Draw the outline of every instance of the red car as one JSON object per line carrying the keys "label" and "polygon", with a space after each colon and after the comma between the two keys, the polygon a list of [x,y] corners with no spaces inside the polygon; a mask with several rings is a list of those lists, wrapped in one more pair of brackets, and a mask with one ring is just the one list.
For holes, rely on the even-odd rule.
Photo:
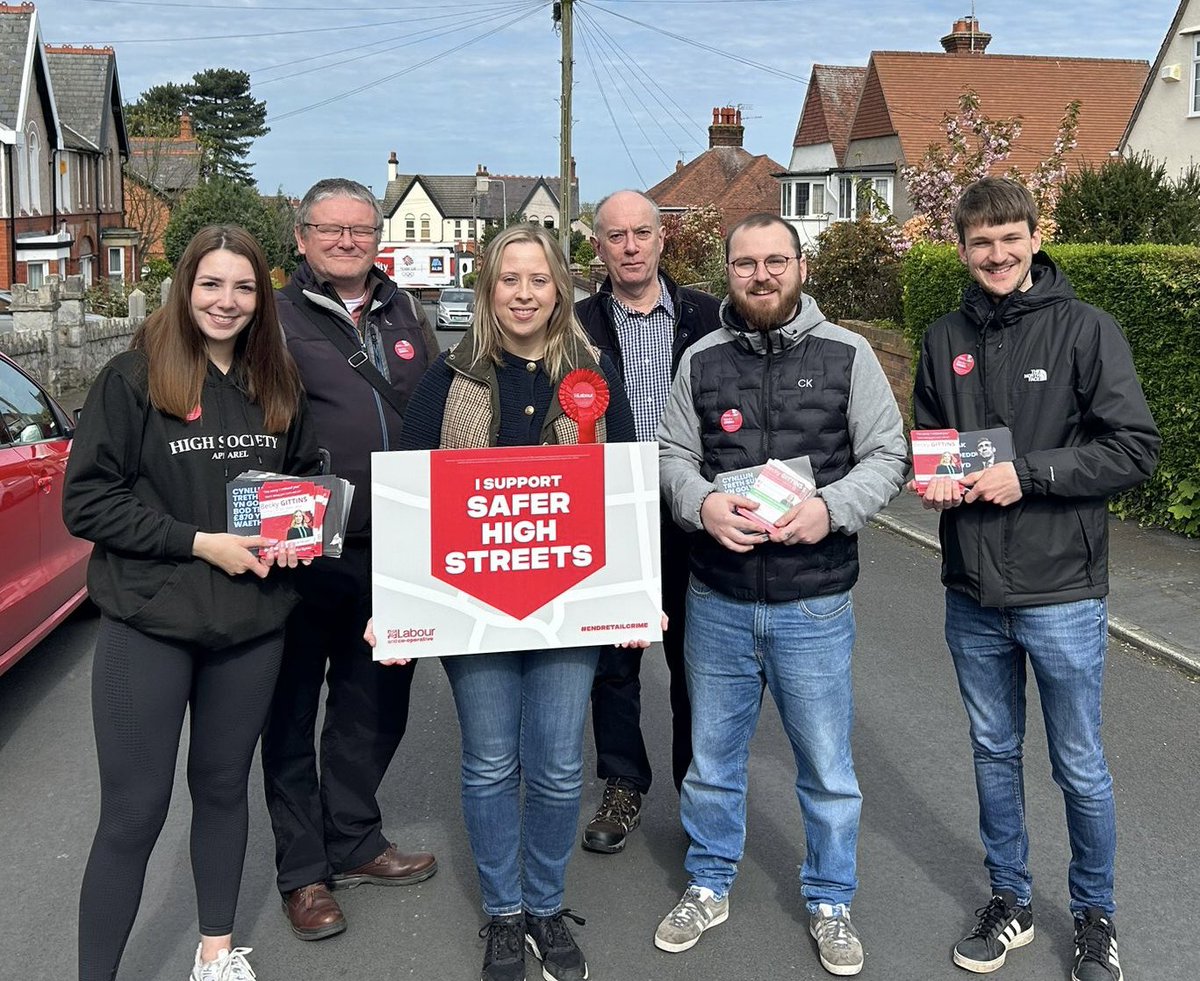
{"label": "red car", "polygon": [[92,545],[67,534],[61,512],[62,492],[74,428],[69,417],[38,383],[0,352],[0,671],[1,675],[86,599],[85,572]]}

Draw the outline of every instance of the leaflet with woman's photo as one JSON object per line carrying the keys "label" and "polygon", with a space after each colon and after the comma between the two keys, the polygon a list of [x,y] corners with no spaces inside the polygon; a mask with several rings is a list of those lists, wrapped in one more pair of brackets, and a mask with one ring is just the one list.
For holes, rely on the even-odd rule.
{"label": "leaflet with woman's photo", "polygon": [[945,477],[960,481],[964,475],[963,464],[960,448],[959,431],[952,429],[937,430],[912,430],[910,435],[914,476],[917,488],[923,491],[934,478]]}
{"label": "leaflet with woman's photo", "polygon": [[246,471],[227,484],[227,531],[244,536],[259,535],[292,544],[300,558],[337,557],[341,555],[353,486],[343,479],[332,475],[302,477],[257,471]]}

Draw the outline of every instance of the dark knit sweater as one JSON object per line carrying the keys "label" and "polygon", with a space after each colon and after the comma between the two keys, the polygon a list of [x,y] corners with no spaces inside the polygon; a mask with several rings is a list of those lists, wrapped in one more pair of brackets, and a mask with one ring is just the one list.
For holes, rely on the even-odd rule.
{"label": "dark knit sweater", "polygon": [[[533,362],[503,351],[504,365],[497,369],[500,423],[495,446],[524,446],[540,444],[543,423],[557,389],[545,371],[541,361]],[[447,352],[442,352],[426,374],[409,402],[399,448],[405,450],[440,448],[444,412],[455,373],[446,362]],[[610,404],[606,413],[608,442],[636,442],[634,423],[620,375],[607,355],[601,355],[600,366],[610,387]],[[527,370],[530,363],[537,364],[537,370]],[[528,406],[534,407],[532,414],[525,413]]]}

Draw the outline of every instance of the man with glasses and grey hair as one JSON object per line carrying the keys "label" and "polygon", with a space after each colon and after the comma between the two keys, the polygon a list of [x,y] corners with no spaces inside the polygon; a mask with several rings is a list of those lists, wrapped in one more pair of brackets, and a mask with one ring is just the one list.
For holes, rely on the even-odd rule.
{"label": "man with glasses and grey hair", "polygon": [[[300,201],[294,235],[303,260],[277,299],[288,348],[299,367],[320,444],[330,454],[331,470],[356,486],[343,553],[339,559],[319,558],[295,580],[302,599],[287,625],[284,660],[262,742],[264,787],[276,841],[277,882],[291,929],[300,940],[316,940],[344,931],[347,923],[331,890],[364,884],[403,885],[422,881],[437,871],[434,855],[401,853],[384,835],[376,793],[405,731],[414,663],[401,667],[377,665],[362,637],[370,612],[370,454],[395,448],[406,403],[439,348],[421,305],[374,266],[384,224],[380,206],[370,189],[349,179],[323,179]],[[328,684],[318,763],[314,737],[324,683]]]}
{"label": "man with glasses and grey hair", "polygon": [[[596,208],[594,245],[609,274],[598,292],[576,304],[576,313],[591,339],[621,371],[634,415],[637,440],[654,440],[675,370],[687,345],[719,327],[717,299],[708,293],[676,284],[659,266],[665,240],[656,203],[640,191],[621,190],[603,199]],[[621,851],[640,820],[642,797],[651,788],[652,772],[640,726],[642,650],[613,648],[601,654],[592,691],[592,718],[597,757],[597,774],[606,784],[598,809],[583,833],[583,848],[608,855]],[[690,761],[690,715],[683,671],[684,600],[686,595],[688,536],[674,524],[664,509],[661,528],[663,607],[670,620],[662,645],[670,675],[673,779],[678,790]]]}
{"label": "man with glasses and grey hair", "polygon": [[[808,845],[799,882],[821,965],[835,975],[855,975],[863,968],[863,949],[848,912],[857,888],[856,855],[861,799],[850,748],[853,709],[851,655],[856,630],[850,593],[858,577],[857,532],[901,489],[908,463],[901,416],[880,364],[865,339],[825,320],[813,299],[801,292],[807,268],[794,227],[776,216],[759,214],[736,224],[726,240],[730,295],[721,307],[722,327],[684,352],[659,431],[662,490],[679,525],[698,534],[691,550],[685,638],[685,666],[692,707],[692,761],[681,792],[681,821],[691,841],[684,864],[690,882],[680,901],[656,928],[655,944],[672,953],[686,950],[729,916],[729,896],[745,846],[748,757],[765,687],[771,691],[798,768],[795,785]],[[807,456],[817,491],[765,527],[746,515],[759,506],[747,497],[718,491],[717,477],[722,472]]]}

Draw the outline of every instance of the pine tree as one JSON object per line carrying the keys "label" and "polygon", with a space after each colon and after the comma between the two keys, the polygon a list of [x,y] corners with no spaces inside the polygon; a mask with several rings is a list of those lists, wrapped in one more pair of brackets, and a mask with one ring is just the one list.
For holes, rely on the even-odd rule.
{"label": "pine tree", "polygon": [[254,139],[267,133],[265,101],[255,100],[251,94],[249,76],[246,72],[223,68],[217,68],[197,72],[188,88],[189,104],[197,134],[207,151],[205,155],[206,177],[221,176],[240,183],[251,183],[251,165],[245,161]]}

